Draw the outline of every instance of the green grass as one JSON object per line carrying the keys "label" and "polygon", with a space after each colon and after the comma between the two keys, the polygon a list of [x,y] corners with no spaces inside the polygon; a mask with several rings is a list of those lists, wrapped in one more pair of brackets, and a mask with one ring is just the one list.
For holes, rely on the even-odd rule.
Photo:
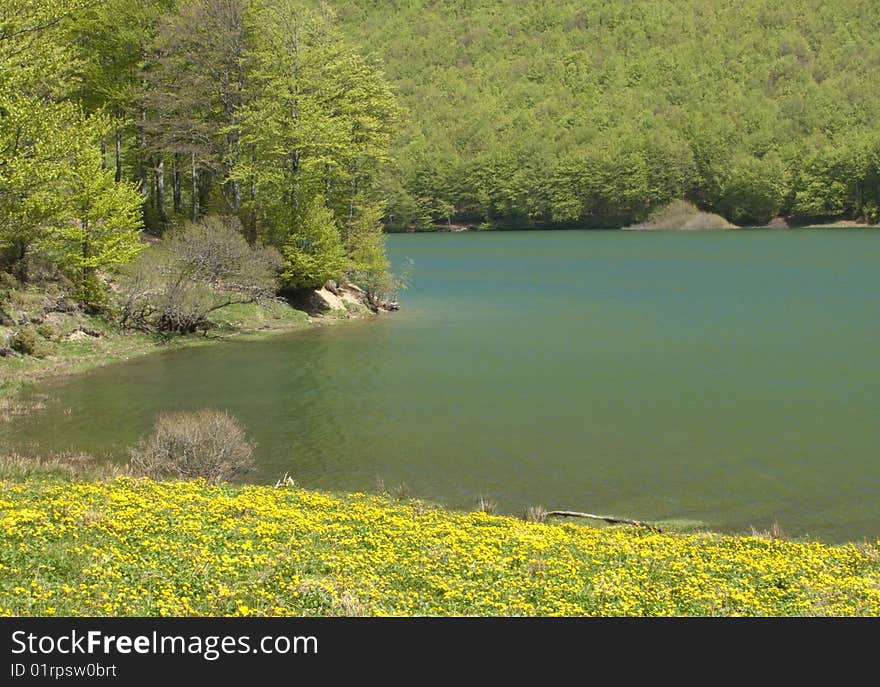
{"label": "green grass", "polygon": [[264,305],[256,304],[238,304],[230,305],[216,311],[211,315],[210,319],[222,331],[262,331],[282,328],[286,329],[306,326],[310,323],[308,313],[293,308],[283,302],[271,302]]}

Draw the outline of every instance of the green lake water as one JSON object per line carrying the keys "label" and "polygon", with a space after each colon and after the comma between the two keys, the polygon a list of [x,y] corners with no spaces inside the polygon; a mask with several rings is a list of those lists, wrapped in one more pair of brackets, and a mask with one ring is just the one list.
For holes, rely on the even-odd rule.
{"label": "green lake water", "polygon": [[778,523],[785,533],[836,541],[880,537],[880,234],[869,229],[660,233],[590,231],[396,235],[388,238],[395,263],[411,256],[415,264],[414,284],[402,297],[402,312],[348,325],[313,329],[256,342],[237,342],[152,355],[35,390],[53,397],[45,410],[5,429],[7,441],[50,449],[76,449],[122,456],[163,410],[214,407],[236,414],[258,445],[258,481],[274,481],[286,472],[304,487],[348,491],[406,486],[409,494],[454,507],[473,508],[481,496],[498,502],[500,512],[519,513],[531,504],[661,521],[682,521],[721,531],[744,532]]}

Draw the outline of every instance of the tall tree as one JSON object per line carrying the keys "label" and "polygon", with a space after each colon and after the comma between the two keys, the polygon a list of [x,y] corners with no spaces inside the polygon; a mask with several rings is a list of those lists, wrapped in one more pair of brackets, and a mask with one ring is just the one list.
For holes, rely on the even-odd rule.
{"label": "tall tree", "polygon": [[262,221],[264,239],[280,245],[300,245],[297,236],[313,233],[315,206],[326,207],[331,214],[342,245],[352,250],[351,232],[358,214],[376,200],[375,180],[382,162],[386,161],[392,128],[398,114],[396,104],[379,70],[347,48],[333,26],[333,16],[326,8],[319,11],[305,9],[293,0],[268,0],[255,4],[251,22],[260,27],[259,38],[247,53],[250,70],[249,97],[241,119],[242,143],[252,156],[242,159],[234,173],[253,189],[248,203]]}
{"label": "tall tree", "polygon": [[31,251],[46,234],[47,228],[62,216],[65,208],[63,200],[57,189],[69,175],[68,153],[85,135],[84,117],[75,105],[65,99],[70,90],[72,60],[59,29],[63,21],[85,4],[72,0],[8,0],[0,14],[0,250],[0,266],[14,270],[22,280],[28,281]]}
{"label": "tall tree", "polygon": [[[77,19],[87,2],[50,2],[42,0],[14,0],[0,15],[0,248],[6,249],[0,266],[13,268],[22,280],[28,281],[30,257],[34,253],[68,271],[81,287],[93,281],[95,270],[129,260],[138,250],[139,200],[131,195],[131,187],[115,184],[113,172],[104,167],[99,141],[107,126],[102,117],[85,114],[74,98],[75,55],[71,52],[64,25]],[[82,287],[77,295],[88,297]]]}
{"label": "tall tree", "polygon": [[[77,290],[76,296],[81,302],[92,305],[102,305],[104,298],[104,289],[98,279],[98,269],[111,270],[132,260],[144,248],[139,239],[141,223],[141,198],[135,186],[128,182],[115,182],[114,173],[104,166],[100,150],[94,140],[84,141],[68,154],[70,173],[62,190],[65,204],[65,218],[50,230],[40,246],[53,255],[56,263],[66,269],[74,278]],[[102,137],[109,128],[109,123],[100,119],[93,122],[91,128],[95,139]]]}

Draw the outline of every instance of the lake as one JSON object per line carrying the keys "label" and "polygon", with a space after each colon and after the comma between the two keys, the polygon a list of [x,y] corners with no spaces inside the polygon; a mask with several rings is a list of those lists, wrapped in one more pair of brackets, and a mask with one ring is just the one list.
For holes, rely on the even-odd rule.
{"label": "lake", "polygon": [[412,287],[402,295],[402,311],[366,321],[287,334],[258,342],[237,342],[152,355],[35,390],[54,397],[46,409],[4,430],[13,444],[38,443],[42,449],[78,449],[123,457],[161,411],[207,407],[227,409],[241,420],[256,443],[259,466],[254,481],[273,482],[287,472],[302,486],[329,490],[394,491],[402,483],[409,495],[455,507],[473,508],[481,497],[497,502],[500,512],[520,514],[528,505],[603,513],[738,533],[779,525],[786,534],[835,541],[880,538],[880,231],[841,229],[713,232],[566,231],[391,235],[388,248],[396,264],[410,256],[416,265]]}

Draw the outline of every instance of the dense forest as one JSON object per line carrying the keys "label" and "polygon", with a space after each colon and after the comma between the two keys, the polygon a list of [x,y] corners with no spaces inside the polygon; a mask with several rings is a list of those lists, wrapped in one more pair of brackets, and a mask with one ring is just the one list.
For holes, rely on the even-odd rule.
{"label": "dense forest", "polygon": [[625,2],[574,0],[541,3],[518,0],[340,0],[334,3],[342,28],[365,54],[378,54],[407,114],[382,186],[389,201],[388,220],[394,226],[452,221],[526,226],[548,224],[615,226],[633,223],[672,199],[685,198],[738,224],[761,224],[779,214],[806,221],[835,217],[878,219],[880,208],[880,16],[875,0],[632,0]]}
{"label": "dense forest", "polygon": [[[162,306],[164,327],[185,329],[176,306],[196,296],[167,275],[187,273],[204,288],[227,287],[242,294],[266,290],[274,272],[279,288],[314,288],[330,279],[347,277],[378,293],[388,276],[381,222],[384,210],[374,181],[385,158],[399,109],[379,70],[348,46],[338,34],[331,11],[288,0],[5,0],[0,11],[0,274],[25,285],[39,274],[71,280],[78,301],[101,308],[109,295],[106,274],[132,262],[123,307],[136,303],[142,324]],[[171,233],[162,250],[145,250],[140,234],[143,228],[156,237]],[[177,305],[143,304],[143,298],[161,291]]]}

